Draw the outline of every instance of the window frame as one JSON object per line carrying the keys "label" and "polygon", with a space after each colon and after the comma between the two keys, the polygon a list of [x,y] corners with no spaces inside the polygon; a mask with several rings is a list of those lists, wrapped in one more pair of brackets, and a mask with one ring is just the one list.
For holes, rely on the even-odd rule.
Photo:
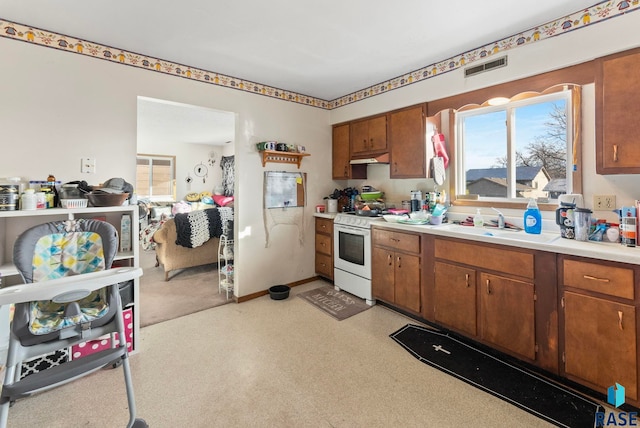
{"label": "window frame", "polygon": [[[175,202],[177,193],[176,184],[176,156],[169,155],[149,154],[136,154],[136,189],[141,199],[146,199],[152,202]],[[155,196],[152,194],[153,182],[152,169],[153,160],[156,160],[165,162],[168,160],[170,163],[170,169],[171,175],[170,179],[171,193],[170,195],[161,195]],[[143,193],[138,185],[138,161],[142,159],[150,161],[150,169],[151,175],[148,180],[149,182],[149,186]]]}
{"label": "window frame", "polygon": [[[508,104],[516,106],[531,104],[530,99],[539,97],[552,98],[558,93],[567,92],[567,143],[568,151],[567,155],[568,181],[571,185],[571,193],[582,193],[581,154],[582,150],[581,137],[581,86],[576,84],[558,84],[540,92],[530,91],[522,92],[506,100]],[[472,104],[466,105],[456,110],[450,110],[453,121],[450,132],[455,136],[453,145],[454,155],[452,162],[455,165],[451,172],[449,185],[452,205],[457,206],[492,207],[521,209],[526,207],[527,201],[523,198],[508,199],[504,198],[492,198],[486,197],[475,199],[458,194],[460,180],[464,180],[465,172],[462,167],[462,163],[457,159],[462,158],[463,149],[459,145],[458,135],[462,135],[458,119],[458,115],[468,111],[480,108],[488,108],[495,98],[490,98],[481,104]],[[555,210],[557,203],[557,199],[550,199],[546,201],[539,201],[538,205],[543,210]],[[504,109],[504,105],[494,107],[494,111]]]}

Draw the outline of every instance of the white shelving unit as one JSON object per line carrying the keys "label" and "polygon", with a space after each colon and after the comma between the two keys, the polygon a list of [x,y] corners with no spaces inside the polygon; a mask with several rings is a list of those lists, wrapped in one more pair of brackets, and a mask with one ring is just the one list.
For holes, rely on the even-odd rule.
{"label": "white shelving unit", "polygon": [[234,267],[233,263],[234,253],[234,239],[228,239],[225,235],[221,235],[219,240],[218,257],[219,288],[219,292],[225,291],[227,300],[229,297],[229,293],[233,293],[234,285]]}
{"label": "white shelving unit", "polygon": [[[48,222],[84,218],[97,218],[110,222],[119,232],[122,214],[127,214],[131,215],[131,251],[117,253],[114,261],[127,266],[139,267],[139,238],[138,205],[129,206],[74,208],[69,209],[58,208],[29,211],[0,211],[0,275],[3,287],[22,282],[18,271],[12,261],[14,243],[19,235],[25,230],[33,226]],[[140,334],[140,328],[138,308],[139,296],[139,279],[134,279],[133,302],[129,307],[133,308],[133,352],[137,351]],[[4,308],[0,315],[0,324],[5,326],[0,329],[0,348],[0,355],[4,354],[8,346],[8,308]]]}

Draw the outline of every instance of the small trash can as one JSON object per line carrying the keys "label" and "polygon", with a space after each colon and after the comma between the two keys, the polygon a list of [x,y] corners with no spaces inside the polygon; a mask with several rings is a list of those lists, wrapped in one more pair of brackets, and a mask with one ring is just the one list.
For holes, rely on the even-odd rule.
{"label": "small trash can", "polygon": [[271,299],[276,300],[282,300],[288,298],[290,290],[290,287],[286,285],[276,285],[269,288],[269,292]]}

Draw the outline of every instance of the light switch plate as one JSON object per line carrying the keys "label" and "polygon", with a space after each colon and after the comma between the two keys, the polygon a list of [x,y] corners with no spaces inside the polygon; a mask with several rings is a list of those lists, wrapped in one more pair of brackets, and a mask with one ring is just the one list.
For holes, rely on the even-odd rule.
{"label": "light switch plate", "polygon": [[82,158],[81,161],[81,173],[95,173],[96,171],[96,159],[94,158]]}

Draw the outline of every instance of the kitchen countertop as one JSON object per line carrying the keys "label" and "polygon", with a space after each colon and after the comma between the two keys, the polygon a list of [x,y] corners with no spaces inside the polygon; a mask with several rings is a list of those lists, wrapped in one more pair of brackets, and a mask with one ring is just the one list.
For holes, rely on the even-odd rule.
{"label": "kitchen countertop", "polygon": [[[511,231],[488,227],[480,229],[469,226],[464,226],[449,224],[445,224],[437,226],[431,225],[414,225],[394,223],[381,221],[373,223],[373,227],[380,228],[416,232],[446,237],[463,239],[485,243],[492,243],[535,250],[547,251],[562,254],[592,258],[640,265],[640,247],[625,247],[618,243],[586,241],[587,242],[561,238],[559,233],[544,232],[539,235],[533,235],[527,234],[523,231]],[[493,236],[488,236],[483,233],[496,234]]]}
{"label": "kitchen countertop", "polygon": [[314,213],[314,217],[324,218],[329,219],[333,219],[336,217],[337,213]]}

